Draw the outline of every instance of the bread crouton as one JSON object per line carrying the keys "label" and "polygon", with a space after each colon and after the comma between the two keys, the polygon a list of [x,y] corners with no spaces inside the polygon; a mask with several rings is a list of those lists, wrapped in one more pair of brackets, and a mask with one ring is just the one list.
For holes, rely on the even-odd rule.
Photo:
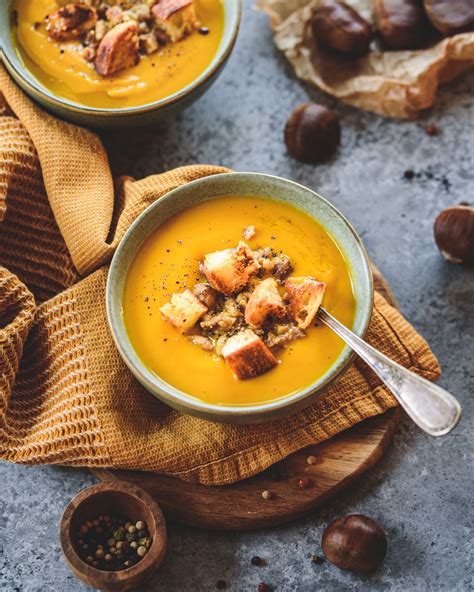
{"label": "bread crouton", "polygon": [[213,252],[205,256],[201,269],[212,287],[228,296],[230,296],[238,292],[247,285],[250,279],[258,270],[260,266],[254,257],[254,254],[245,242],[240,241],[237,248]]}
{"label": "bread crouton", "polygon": [[70,3],[60,8],[47,16],[47,22],[46,29],[51,38],[60,41],[72,40],[77,38],[95,27],[98,18],[96,10],[84,3],[77,2],[75,3]]}
{"label": "bread crouton", "polygon": [[182,333],[188,332],[207,311],[207,307],[188,289],[183,292],[171,295],[171,301],[162,306],[160,310],[165,320],[171,324]]}
{"label": "bread crouton", "polygon": [[194,295],[202,302],[204,303],[206,307],[210,310],[214,308],[217,302],[218,293],[208,284],[206,283],[199,283],[194,285],[193,290]]}
{"label": "bread crouton", "polygon": [[229,365],[237,379],[242,380],[253,378],[267,372],[277,366],[278,362],[271,352],[259,337],[251,329],[246,329],[227,339],[222,349],[222,356]]}
{"label": "bread crouton", "polygon": [[135,66],[139,60],[139,51],[138,28],[136,22],[124,22],[113,27],[103,38],[98,47],[95,62],[95,67],[98,73],[104,76],[113,74],[123,69]]}
{"label": "bread crouton", "polygon": [[272,277],[264,280],[256,286],[250,297],[245,309],[245,319],[248,324],[254,326],[261,326],[270,318],[282,318],[286,312],[285,306],[278,290],[277,282]]}
{"label": "bread crouton", "polygon": [[157,27],[163,31],[168,39],[173,43],[182,39],[193,31],[196,23],[196,15],[194,5],[192,0],[161,0],[153,6],[152,11]]}
{"label": "bread crouton", "polygon": [[289,299],[288,311],[290,316],[297,324],[299,328],[304,329],[308,327],[314,319],[321,304],[326,287],[325,283],[316,281],[313,277],[307,276],[305,277],[291,277],[286,280],[285,285]]}

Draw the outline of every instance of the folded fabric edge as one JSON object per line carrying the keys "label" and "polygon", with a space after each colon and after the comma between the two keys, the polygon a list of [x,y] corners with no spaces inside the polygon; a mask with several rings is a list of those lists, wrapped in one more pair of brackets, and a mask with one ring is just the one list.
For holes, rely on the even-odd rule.
{"label": "folded fabric edge", "polygon": [[[346,429],[350,429],[365,420],[381,414],[399,405],[384,387],[379,387],[373,391],[349,402],[331,413],[320,422],[303,426],[289,434],[280,437],[278,442],[263,446],[259,444],[241,451],[234,452],[230,455],[190,469],[174,472],[167,472],[167,475],[174,476],[184,481],[199,483],[205,485],[224,485],[234,483],[251,477],[262,472],[290,455],[311,445],[315,445],[331,438],[343,432],[336,427],[340,421],[347,421],[347,415],[358,415],[360,419]],[[366,409],[362,415],[361,408]]]}

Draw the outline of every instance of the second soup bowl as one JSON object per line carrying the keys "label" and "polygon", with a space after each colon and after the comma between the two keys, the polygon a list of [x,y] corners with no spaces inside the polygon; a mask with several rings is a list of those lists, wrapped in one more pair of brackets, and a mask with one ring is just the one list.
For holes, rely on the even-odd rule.
{"label": "second soup bowl", "polygon": [[[301,235],[302,250],[306,249],[306,265],[296,265],[295,275],[311,275],[307,270],[314,258],[324,268],[324,250],[345,266],[340,274],[346,290],[352,290],[350,297],[350,315],[338,289],[329,288],[323,304],[348,324],[357,335],[364,336],[371,317],[373,305],[373,283],[370,263],[364,247],[355,230],[341,213],[325,199],[310,189],[286,179],[258,173],[229,173],[210,176],[191,182],[172,191],[147,208],[129,228],[118,247],[110,267],[106,292],[107,316],[114,341],[125,363],[141,384],[156,397],[177,410],[209,420],[230,423],[259,423],[297,412],[312,402],[323,392],[335,384],[350,365],[353,357],[351,350],[341,342],[334,346],[335,337],[325,328],[310,328],[328,339],[328,350],[320,343],[306,337],[297,341],[291,358],[287,355],[279,367],[255,379],[235,381],[229,368],[222,368],[223,362],[202,351],[168,326],[168,336],[160,340],[156,332],[163,322],[159,310],[165,296],[159,292],[169,292],[177,277],[198,281],[199,270],[196,256],[185,257],[186,245],[182,246],[185,233],[192,243],[197,233],[205,235],[193,252],[200,256],[209,252],[235,245],[238,241],[230,230],[240,206],[231,211],[232,200],[237,196],[247,196],[248,211],[248,224],[256,224],[257,233],[254,241],[279,238],[268,228],[281,228],[283,238],[284,228],[290,226],[296,240]],[[144,318],[140,321],[150,352],[143,350],[143,343],[138,344],[134,328],[130,332],[130,315],[123,314],[127,307],[142,306]],[[153,278],[153,283],[133,267],[140,252]],[[308,382],[311,372],[330,351],[336,352],[320,373]],[[150,296],[137,292],[130,298],[130,277],[136,285],[149,283]],[[172,380],[169,373],[157,371],[150,359],[173,366],[176,380]],[[311,224],[315,222],[314,232],[322,232],[321,250],[309,248],[312,238]],[[188,232],[183,233],[183,226],[174,226],[174,221],[187,212]],[[281,246],[276,239],[271,247],[297,252],[289,240]],[[219,394],[217,402],[206,396],[206,382]],[[209,213],[221,197],[216,219],[209,219]],[[168,243],[159,247],[157,252],[150,251],[149,244],[159,245],[164,236]],[[159,280],[167,266],[172,270],[164,281]],[[180,268],[180,256],[187,267],[188,275]],[[165,251],[172,252],[172,263],[167,263]],[[174,236],[173,228],[180,228],[180,236]],[[294,221],[285,214],[294,210]],[[196,348],[198,354],[189,354],[190,348]],[[201,371],[199,354],[205,362]],[[205,243],[208,239],[211,246],[208,251]],[[177,293],[184,286],[174,286]],[[291,387],[285,392],[286,380]]]}

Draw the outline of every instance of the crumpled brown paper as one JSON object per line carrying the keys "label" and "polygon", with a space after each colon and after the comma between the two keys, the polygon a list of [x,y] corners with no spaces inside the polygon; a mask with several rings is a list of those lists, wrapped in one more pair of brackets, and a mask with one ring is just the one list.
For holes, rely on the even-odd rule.
{"label": "crumpled brown paper", "polygon": [[[286,55],[300,79],[311,82],[330,95],[354,106],[388,116],[400,118],[413,118],[434,103],[439,85],[450,81],[463,72],[474,66],[474,32],[460,34],[444,39],[423,50],[381,51],[372,45],[369,55],[358,59],[347,59],[321,52],[314,41],[309,21],[313,7],[318,4],[318,0],[256,0],[256,8],[269,15],[271,28],[275,31],[274,39],[277,47]],[[369,0],[345,0],[369,22],[373,21],[372,4]]]}

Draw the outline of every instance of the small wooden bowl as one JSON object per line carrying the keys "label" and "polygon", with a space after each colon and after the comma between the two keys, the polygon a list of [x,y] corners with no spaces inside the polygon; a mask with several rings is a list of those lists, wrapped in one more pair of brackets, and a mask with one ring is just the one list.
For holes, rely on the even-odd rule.
{"label": "small wooden bowl", "polygon": [[[101,590],[129,590],[137,586],[152,575],[159,567],[165,555],[167,543],[167,535],[165,519],[158,504],[146,491],[131,483],[123,481],[99,483],[82,491],[69,503],[62,517],[60,529],[61,546],[68,566],[73,574],[89,586]],[[123,515],[133,522],[142,520],[146,523],[152,542],[149,551],[142,560],[130,568],[118,571],[106,571],[97,569],[83,561],[78,554],[75,547],[77,530],[84,521],[96,519],[99,515],[113,513]]]}

